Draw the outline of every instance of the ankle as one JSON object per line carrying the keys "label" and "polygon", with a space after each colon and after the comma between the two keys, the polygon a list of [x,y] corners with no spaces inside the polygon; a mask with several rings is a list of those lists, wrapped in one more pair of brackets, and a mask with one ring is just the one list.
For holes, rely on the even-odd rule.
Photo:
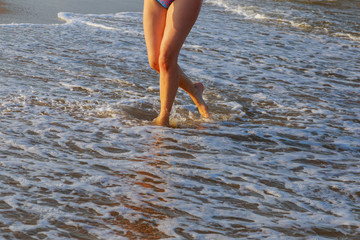
{"label": "ankle", "polygon": [[153,120],[154,124],[161,126],[169,126],[169,117],[164,117],[159,115],[158,117]]}

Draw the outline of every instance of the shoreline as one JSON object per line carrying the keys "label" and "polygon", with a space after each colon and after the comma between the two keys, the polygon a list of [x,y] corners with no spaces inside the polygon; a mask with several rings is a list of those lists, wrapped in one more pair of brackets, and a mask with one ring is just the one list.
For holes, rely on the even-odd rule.
{"label": "shoreline", "polygon": [[143,0],[102,0],[101,3],[97,0],[54,0],[50,1],[38,0],[0,0],[0,24],[11,24],[13,23],[18,24],[22,23],[43,24],[54,24],[64,22],[57,18],[59,12],[68,12],[88,14],[108,14],[120,12],[138,12],[142,11],[143,5]]}

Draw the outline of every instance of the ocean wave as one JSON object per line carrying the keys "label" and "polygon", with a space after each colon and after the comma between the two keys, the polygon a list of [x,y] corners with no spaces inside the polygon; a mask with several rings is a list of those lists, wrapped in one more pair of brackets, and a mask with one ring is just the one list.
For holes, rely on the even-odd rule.
{"label": "ocean wave", "polygon": [[233,13],[246,18],[247,19],[267,19],[268,17],[263,14],[256,11],[254,6],[242,6],[230,1],[226,0],[207,0],[204,2],[223,8],[225,11]]}
{"label": "ocean wave", "polygon": [[61,12],[57,14],[59,19],[64,21],[67,23],[75,23],[84,24],[92,27],[105,29],[106,30],[120,30],[117,28],[106,26],[102,24],[95,23],[88,20],[87,21],[85,17],[84,19],[84,15],[77,14],[71,13]]}
{"label": "ocean wave", "polygon": [[[248,20],[252,20],[269,24],[276,24],[282,26],[287,26],[299,29],[300,30],[317,34],[323,34],[330,35],[334,37],[340,37],[344,39],[355,41],[360,41],[360,37],[353,33],[349,32],[343,32],[340,26],[336,27],[334,23],[329,22],[326,24],[321,24],[317,22],[310,21],[309,17],[303,17],[308,15],[305,8],[300,7],[289,10],[278,10],[276,5],[270,6],[264,5],[261,7],[251,4],[257,2],[246,2],[240,3],[240,1],[226,0],[207,0],[204,2],[220,8],[227,12],[235,14]],[[332,3],[337,3],[337,1],[330,0],[326,1],[315,0],[313,1],[293,1],[299,3],[315,3],[319,4]],[[288,12],[298,11],[300,15],[291,16]],[[313,18],[318,18],[321,23],[319,16],[313,16]],[[303,11],[304,16],[300,16],[302,11]],[[327,27],[331,25],[331,28]]]}

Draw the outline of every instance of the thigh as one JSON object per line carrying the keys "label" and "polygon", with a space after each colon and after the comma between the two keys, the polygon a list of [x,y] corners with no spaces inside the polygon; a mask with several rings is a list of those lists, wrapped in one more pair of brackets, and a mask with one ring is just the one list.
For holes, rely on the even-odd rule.
{"label": "thigh", "polygon": [[153,61],[158,61],[160,48],[161,43],[165,27],[166,18],[167,10],[163,7],[155,0],[144,0],[143,22],[144,32],[147,49],[149,59],[150,63]]}
{"label": "thigh", "polygon": [[160,48],[160,51],[169,57],[177,57],[185,40],[192,28],[199,14],[202,2],[202,0],[175,0],[170,6],[166,18],[166,24]]}

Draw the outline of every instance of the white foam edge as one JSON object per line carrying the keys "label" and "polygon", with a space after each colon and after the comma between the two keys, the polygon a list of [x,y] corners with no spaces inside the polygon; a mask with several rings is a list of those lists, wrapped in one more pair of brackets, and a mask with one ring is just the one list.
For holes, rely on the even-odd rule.
{"label": "white foam edge", "polygon": [[91,22],[83,20],[80,18],[76,17],[72,17],[72,13],[73,14],[75,13],[63,12],[59,12],[58,14],[58,18],[63,21],[67,23],[68,24],[76,23],[83,24],[93,27],[98,28],[100,28],[108,30],[119,30],[119,29],[111,27],[108,27],[104,25]]}
{"label": "white foam edge", "polygon": [[[73,15],[77,15],[76,13],[66,12],[59,12],[57,16],[59,17],[57,18],[63,21],[67,24],[77,23],[80,24],[84,24],[92,27],[115,31],[118,30],[122,30],[120,29],[106,26],[102,24],[95,23],[88,21],[85,20],[80,17],[75,16]],[[119,17],[123,15],[127,15],[139,14],[139,12],[117,12],[119,13],[109,14],[84,14],[84,16],[91,17]]]}
{"label": "white foam edge", "polygon": [[250,11],[243,7],[239,5],[233,6],[229,3],[227,1],[221,0],[206,0],[206,3],[209,3],[225,9],[226,11],[234,13],[244,17],[247,19],[269,19],[264,15],[259,13],[253,12],[255,11]]}
{"label": "white foam edge", "polygon": [[70,84],[64,82],[60,82],[60,86],[61,85],[71,90],[72,92],[75,88],[79,88],[84,90],[90,93],[92,93],[96,91],[92,89],[91,88],[78,85]]}

